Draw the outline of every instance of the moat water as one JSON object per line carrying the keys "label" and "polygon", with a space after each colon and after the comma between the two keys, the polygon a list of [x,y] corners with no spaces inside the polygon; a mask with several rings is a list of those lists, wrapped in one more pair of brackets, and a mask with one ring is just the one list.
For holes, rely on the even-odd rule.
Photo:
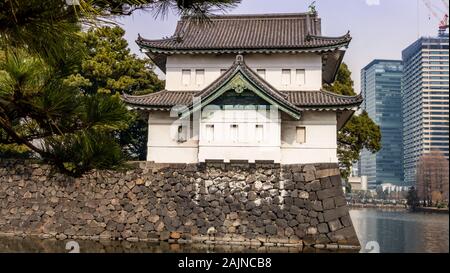
{"label": "moat water", "polygon": [[380,253],[449,253],[449,215],[438,213],[412,213],[405,211],[370,209],[352,209],[350,213],[353,223],[362,247],[361,252],[370,252],[371,245],[378,244]]}
{"label": "moat water", "polygon": [[[395,211],[372,209],[351,209],[350,214],[362,246],[361,252],[369,252],[394,253],[449,252],[449,214],[412,213],[405,211]],[[219,246],[199,244],[186,245],[182,244],[154,243],[119,241],[108,241],[104,242],[90,241],[77,241],[80,252],[99,253],[168,253],[223,252],[277,253],[296,252],[326,252],[331,250],[318,250],[309,248],[301,250],[294,248],[272,247],[249,248],[237,246]],[[62,241],[47,239],[0,237],[0,252],[69,252],[66,248],[68,240]]]}

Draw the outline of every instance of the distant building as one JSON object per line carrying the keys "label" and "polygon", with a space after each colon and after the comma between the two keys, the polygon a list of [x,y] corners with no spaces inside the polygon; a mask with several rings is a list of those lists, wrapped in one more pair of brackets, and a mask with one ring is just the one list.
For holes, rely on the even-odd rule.
{"label": "distant building", "polygon": [[368,186],[373,189],[378,185],[384,183],[390,183],[398,185],[403,185],[402,146],[402,131],[401,82],[403,69],[402,62],[398,60],[375,60],[362,69],[361,74],[361,93],[365,99],[362,105],[362,110],[367,111],[370,117],[380,126],[382,135],[382,148],[378,153],[374,154],[366,150],[362,152],[359,164],[359,175],[368,177]]}
{"label": "distant building", "polygon": [[405,179],[406,185],[415,185],[416,176],[416,164],[420,156],[433,150],[441,150],[448,159],[449,153],[449,41],[448,34],[437,37],[423,37],[419,39],[403,51],[402,55],[404,66],[404,76],[402,82],[402,94],[403,116],[404,121],[403,130],[404,165]]}
{"label": "distant building", "polygon": [[410,189],[409,188],[408,186],[402,186],[394,185],[390,183],[384,183],[379,185],[378,186],[378,187],[381,191],[389,193],[398,192],[406,192]]}
{"label": "distant building", "polygon": [[367,191],[368,189],[367,176],[363,176],[359,177],[357,176],[353,176],[348,178],[348,183],[350,184],[352,192],[353,191]]}
{"label": "distant building", "polygon": [[356,161],[358,162],[354,162],[351,167],[351,173],[350,175],[354,177],[360,176],[360,161]]}

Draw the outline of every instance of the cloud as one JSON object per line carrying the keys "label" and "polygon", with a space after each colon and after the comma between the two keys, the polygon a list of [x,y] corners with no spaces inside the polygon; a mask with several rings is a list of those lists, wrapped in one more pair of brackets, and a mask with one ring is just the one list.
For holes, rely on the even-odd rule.
{"label": "cloud", "polygon": [[365,0],[366,4],[369,6],[376,6],[380,5],[380,0]]}

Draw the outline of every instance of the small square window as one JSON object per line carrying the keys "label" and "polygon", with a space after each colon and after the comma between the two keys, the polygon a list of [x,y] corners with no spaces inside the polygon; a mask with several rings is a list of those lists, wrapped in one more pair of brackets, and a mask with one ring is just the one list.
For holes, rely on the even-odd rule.
{"label": "small square window", "polygon": [[182,72],[182,83],[185,87],[186,86],[190,85],[191,81],[191,70],[187,69],[183,69]]}
{"label": "small square window", "polygon": [[187,141],[187,132],[186,128],[181,125],[179,127],[178,125],[177,137],[177,141],[181,143]]}
{"label": "small square window", "polygon": [[296,84],[299,85],[305,85],[305,70],[303,69],[297,69],[296,72]]}
{"label": "small square window", "polygon": [[282,85],[290,85],[291,83],[291,70],[289,69],[282,69]]}
{"label": "small square window", "polygon": [[264,69],[257,69],[257,73],[262,79],[266,79],[266,70]]}
{"label": "small square window", "polygon": [[230,131],[231,141],[234,142],[238,142],[239,140],[239,128],[237,124],[232,124],[230,127]]}
{"label": "small square window", "polygon": [[297,143],[301,144],[306,143],[306,128],[301,126],[300,126],[296,128],[296,137]]}
{"label": "small square window", "polygon": [[205,74],[205,70],[201,69],[197,69],[196,72],[196,84],[200,86],[204,84]]}
{"label": "small square window", "polygon": [[210,142],[214,141],[214,125],[206,125],[206,141]]}
{"label": "small square window", "polygon": [[256,125],[256,130],[255,134],[256,140],[258,143],[263,142],[264,138],[264,129],[263,125]]}

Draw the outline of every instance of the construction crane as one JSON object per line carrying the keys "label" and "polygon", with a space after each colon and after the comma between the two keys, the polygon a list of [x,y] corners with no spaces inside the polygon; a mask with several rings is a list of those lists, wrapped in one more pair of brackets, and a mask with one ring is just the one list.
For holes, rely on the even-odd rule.
{"label": "construction crane", "polygon": [[[443,10],[432,3],[431,0],[422,0],[425,5],[433,16],[439,21],[439,25],[438,30],[440,36],[442,36],[446,31],[449,27],[449,18],[448,14],[449,2],[448,0],[442,0],[443,3],[447,10]],[[440,16],[438,13],[439,11],[441,14]]]}

